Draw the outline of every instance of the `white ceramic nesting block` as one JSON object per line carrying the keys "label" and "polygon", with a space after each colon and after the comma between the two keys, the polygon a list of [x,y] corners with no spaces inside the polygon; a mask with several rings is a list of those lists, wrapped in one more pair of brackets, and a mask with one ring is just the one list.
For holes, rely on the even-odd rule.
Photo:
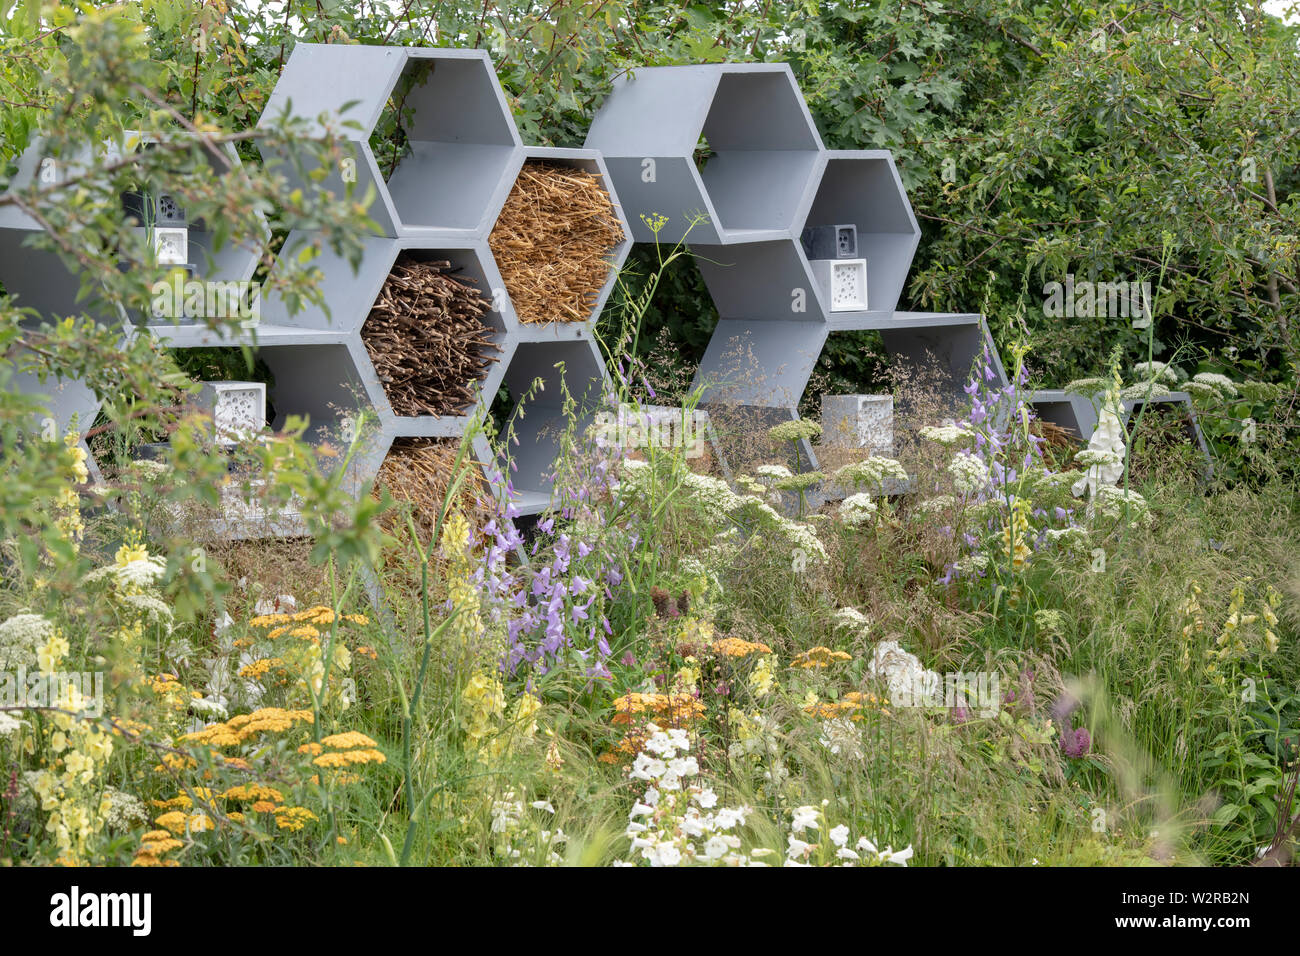
{"label": "white ceramic nesting block", "polygon": [[200,394],[200,404],[213,416],[215,439],[218,443],[229,445],[245,441],[261,432],[266,423],[266,387],[264,383],[248,382],[203,382]]}
{"label": "white ceramic nesting block", "polygon": [[822,440],[825,444],[868,449],[872,456],[893,457],[893,395],[851,395],[824,395],[822,399]]}
{"label": "white ceramic nesting block", "polygon": [[866,259],[819,259],[809,261],[813,274],[827,298],[830,312],[863,311],[868,310],[867,264]]}

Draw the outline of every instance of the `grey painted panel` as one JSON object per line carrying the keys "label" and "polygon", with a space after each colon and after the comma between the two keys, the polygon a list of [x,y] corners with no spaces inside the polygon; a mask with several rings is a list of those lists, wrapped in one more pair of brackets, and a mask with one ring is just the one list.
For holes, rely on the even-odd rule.
{"label": "grey painted panel", "polygon": [[788,409],[797,405],[826,338],[826,327],[819,323],[725,319],[718,323],[694,380],[694,388],[702,388],[702,403],[724,403]]}
{"label": "grey painted panel", "polygon": [[[799,242],[786,240],[719,246],[691,245],[691,251],[722,319],[791,320],[797,323],[822,321],[813,279]],[[801,298],[804,312],[793,311]]]}

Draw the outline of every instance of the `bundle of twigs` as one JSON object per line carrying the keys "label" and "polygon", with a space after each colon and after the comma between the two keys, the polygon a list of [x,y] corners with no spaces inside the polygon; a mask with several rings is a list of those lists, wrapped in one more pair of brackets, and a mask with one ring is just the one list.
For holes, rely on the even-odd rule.
{"label": "bundle of twigs", "polygon": [[463,414],[474,401],[473,385],[479,382],[499,350],[491,338],[491,329],[482,321],[491,304],[470,279],[448,274],[449,261],[418,262],[404,257],[396,263],[362,329],[362,338],[396,416],[447,415]]}
{"label": "bundle of twigs", "polygon": [[523,167],[488,241],[519,319],[525,323],[574,322],[586,320],[611,271],[610,250],[625,237],[609,197],[595,173],[546,162],[529,162]]}
{"label": "bundle of twigs", "polygon": [[[458,439],[397,438],[378,471],[374,489],[386,488],[393,499],[406,504],[424,545],[429,543],[451,482],[459,444]],[[467,457],[461,463],[470,470],[460,485],[453,507],[462,511],[474,526],[481,527],[495,515],[495,508],[480,464]],[[407,538],[406,508],[398,508],[388,513],[388,531],[401,538]]]}

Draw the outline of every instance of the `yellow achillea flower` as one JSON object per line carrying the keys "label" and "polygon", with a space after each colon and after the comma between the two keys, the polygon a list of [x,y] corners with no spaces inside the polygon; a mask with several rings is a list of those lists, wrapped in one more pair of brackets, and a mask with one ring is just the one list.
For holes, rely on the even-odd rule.
{"label": "yellow achillea flower", "polygon": [[328,625],[338,621],[362,625],[368,624],[368,617],[358,614],[336,614],[331,608],[321,605],[317,605],[302,611],[291,613],[278,613],[256,616],[250,620],[250,625],[259,628],[291,624]]}
{"label": "yellow achillea flower", "polygon": [[715,641],[710,648],[718,655],[729,657],[743,657],[759,653],[771,653],[771,648],[763,643],[751,642],[732,637],[728,637]]}
{"label": "yellow achillea flower", "polygon": [[184,833],[187,818],[185,813],[178,810],[173,810],[160,816],[155,819],[155,823],[160,827],[177,835]]}
{"label": "yellow achillea flower", "polygon": [[814,701],[807,704],[803,708],[805,712],[819,719],[829,719],[846,716],[855,722],[864,719],[866,709],[876,710],[885,715],[889,714],[889,710],[882,705],[882,701],[873,694],[854,691],[847,693],[839,702],[826,702]]}
{"label": "yellow achillea flower", "polygon": [[271,813],[275,812],[276,808],[275,804],[269,801],[264,800],[260,800],[253,803],[250,808],[251,812],[260,813]]}
{"label": "yellow achillea flower", "polygon": [[803,669],[824,668],[835,662],[841,662],[851,660],[851,655],[845,652],[832,650],[824,646],[817,646],[795,655],[789,666]]}
{"label": "yellow achillea flower", "polygon": [[221,794],[221,798],[243,801],[270,801],[276,803],[284,803],[283,793],[274,788],[258,784],[242,784],[228,789]]}
{"label": "yellow achillea flower", "polygon": [[288,731],[297,723],[312,723],[315,715],[309,710],[287,710],[280,708],[270,707],[256,710],[249,714],[237,715],[222,723],[218,723],[199,731],[187,734],[179,738],[181,742],[206,745],[219,748],[239,744],[260,733]]}
{"label": "yellow achillea flower", "polygon": [[308,822],[318,821],[318,817],[308,809],[301,807],[280,807],[274,811],[277,827],[293,832],[302,830]]}
{"label": "yellow achillea flower", "polygon": [[154,807],[160,809],[189,809],[193,805],[190,797],[185,794],[181,794],[169,800],[152,800],[151,802]]}
{"label": "yellow achillea flower", "polygon": [[631,724],[635,716],[649,712],[658,720],[667,721],[669,726],[678,726],[692,721],[704,715],[706,709],[693,695],[685,693],[668,694],[632,692],[614,700],[616,714],[612,719],[615,724]]}
{"label": "yellow achillea flower", "polygon": [[259,680],[273,669],[283,669],[284,661],[277,657],[259,659],[247,665],[239,670],[238,675],[246,679]]}
{"label": "yellow achillea flower", "polygon": [[378,746],[377,742],[361,732],[349,731],[322,738],[321,744],[334,749],[344,749],[364,747],[373,748]]}
{"label": "yellow achillea flower", "polygon": [[314,758],[312,763],[321,767],[336,769],[352,765],[371,763],[382,763],[386,761],[386,757],[376,749],[367,748],[335,752],[328,752]]}

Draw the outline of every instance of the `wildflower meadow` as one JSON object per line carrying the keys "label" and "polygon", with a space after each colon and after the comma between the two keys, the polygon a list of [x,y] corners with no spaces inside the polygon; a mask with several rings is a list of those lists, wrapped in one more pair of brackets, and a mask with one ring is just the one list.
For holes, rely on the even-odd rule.
{"label": "wildflower meadow", "polygon": [[[1251,2],[1127,5],[842,2],[697,6],[671,3],[447,4],[35,3],[0,4],[0,233],[28,231],[0,251],[0,868],[498,867],[1287,868],[1300,848],[1300,336],[1297,312],[1296,22]],[[762,283],[822,261],[797,231],[753,237],[721,178],[776,151],[794,178],[796,148],[730,141],[744,123],[776,122],[775,82],[789,84],[817,142],[811,184],[870,163],[851,189],[889,197],[916,228],[856,225],[863,280],[864,304],[846,312]],[[591,147],[625,89],[652,90],[656,71],[731,63],[778,70],[718,73],[711,125],[684,158],[713,211],[665,207],[641,161]],[[365,101],[378,120],[316,124],[284,107],[292,68],[343,51],[398,51],[365,69],[419,78]],[[209,251],[242,253],[262,299],[260,325],[229,316],[159,319],[147,311],[152,281],[176,269],[201,281]],[[164,192],[183,201],[191,260],[168,266],[157,223],[123,219],[124,199]],[[1136,316],[1078,306],[1074,274],[1148,289]],[[222,432],[220,385],[270,399],[237,434]],[[847,440],[831,424],[844,396],[887,409]],[[731,380],[709,378],[733,333],[752,366]],[[66,270],[58,306],[44,307],[36,262]],[[86,148],[132,131],[146,144],[86,159]],[[894,250],[909,243],[896,304],[886,309]],[[504,171],[480,199],[475,177],[499,161]],[[761,110],[740,96],[753,75],[765,83]],[[469,162],[453,150],[471,134],[484,138]],[[42,179],[33,143],[60,172]],[[669,183],[671,155],[646,152]],[[770,213],[780,181],[752,208]]]}

